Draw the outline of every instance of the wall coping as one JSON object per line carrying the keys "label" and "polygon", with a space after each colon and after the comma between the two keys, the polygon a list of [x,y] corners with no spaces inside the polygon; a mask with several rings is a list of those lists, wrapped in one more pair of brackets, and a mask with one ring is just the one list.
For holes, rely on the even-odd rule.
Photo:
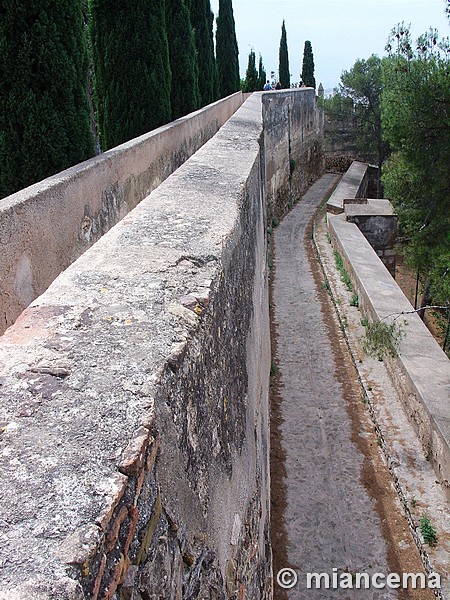
{"label": "wall coping", "polygon": [[[23,598],[26,593],[37,599],[46,582],[63,586],[59,598],[81,598],[79,586],[68,580],[64,564],[67,552],[66,536],[89,523],[92,530],[83,547],[86,556],[95,549],[104,521],[108,519],[128,478],[130,455],[135,461],[136,441],[148,435],[154,418],[155,398],[162,377],[182,362],[189,341],[201,325],[203,311],[207,311],[224,269],[231,270],[230,257],[241,236],[240,207],[249,173],[260,166],[260,138],[262,134],[261,96],[252,95],[218,133],[55,280],[46,291],[30,305],[0,339],[1,454],[2,487],[0,497],[2,528],[0,598]],[[61,391],[67,380],[72,384]],[[17,595],[10,591],[17,586]]]}
{"label": "wall coping", "polygon": [[330,197],[327,203],[327,211],[336,214],[342,213],[344,209],[344,200],[350,198],[352,199],[358,196],[358,191],[368,173],[369,165],[358,161],[353,161],[351,165],[342,178],[339,184]]}
{"label": "wall coping", "polygon": [[[450,489],[450,408],[448,402],[450,395],[450,362],[431,334],[417,314],[403,314],[405,337],[401,340],[399,356],[394,360],[386,362],[392,368],[399,368],[402,375],[402,383],[394,372],[393,377],[397,387],[404,386],[403,397],[406,408],[415,425],[424,446],[425,452],[432,462],[440,481],[448,493]],[[369,315],[376,323],[383,319],[389,324],[393,319],[392,314],[413,311],[412,306],[357,226],[345,220],[345,215],[328,215],[328,226],[337,250],[341,253],[352,282],[360,297],[360,305],[364,313]]]}

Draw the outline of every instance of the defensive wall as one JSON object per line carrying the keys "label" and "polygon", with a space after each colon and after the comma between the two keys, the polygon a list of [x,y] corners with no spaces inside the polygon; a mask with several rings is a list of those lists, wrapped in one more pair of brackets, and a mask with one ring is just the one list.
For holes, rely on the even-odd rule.
{"label": "defensive wall", "polygon": [[[352,167],[337,188],[328,203],[328,226],[334,248],[340,253],[355,290],[358,294],[361,313],[374,323],[385,322],[389,325],[395,320],[405,333],[400,343],[398,356],[384,358],[395,387],[399,390],[406,413],[416,428],[426,456],[430,461],[443,488],[450,498],[450,408],[448,402],[450,395],[450,362],[401,290],[392,275],[395,266],[392,262],[393,248],[396,226],[392,208],[387,200],[358,199],[358,190],[363,189],[366,170],[363,163],[353,163]],[[340,215],[338,209],[338,199],[341,204]]]}
{"label": "defensive wall", "polygon": [[0,276],[1,286],[0,309],[0,334],[7,328],[30,302],[42,293],[59,274],[131,210],[218,131],[243,102],[242,93],[238,93],[130,141],[83,163],[0,200]]}
{"label": "defensive wall", "polygon": [[[146,600],[150,598],[272,598],[272,580],[269,535],[269,445],[268,400],[270,353],[268,305],[267,212],[281,215],[279,187],[290,193],[287,204],[323,170],[321,117],[312,88],[252,95],[200,149],[154,187],[146,168],[152,143],[142,157],[132,142],[33,187],[22,192],[24,201],[8,198],[1,203],[17,219],[9,231],[25,238],[40,213],[42,222],[48,202],[49,233],[56,238],[63,219],[73,227],[63,264],[76,256],[88,197],[98,197],[97,208],[89,208],[89,222],[99,222],[107,191],[136,186],[145,198],[65,269],[0,338],[0,469],[2,480],[0,491],[0,598]],[[43,264],[53,262],[54,245],[45,238],[12,254],[16,258],[26,253],[30,262],[41,247]],[[136,160],[145,183],[137,185],[138,175],[128,178],[123,161],[130,152],[130,169]],[[58,200],[80,197],[74,214]],[[170,125],[155,133],[155,146],[165,130],[171,139]],[[74,191],[86,179],[81,192]]]}

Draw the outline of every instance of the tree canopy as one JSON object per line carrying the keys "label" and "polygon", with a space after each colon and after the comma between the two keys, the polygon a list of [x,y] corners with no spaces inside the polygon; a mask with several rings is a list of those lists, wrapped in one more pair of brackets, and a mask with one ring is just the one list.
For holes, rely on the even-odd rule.
{"label": "tree canopy", "polygon": [[287,36],[286,32],[285,23],[283,20],[282,26],[282,30],[280,42],[279,53],[279,81],[282,89],[290,89],[290,79],[289,60],[288,55]]}
{"label": "tree canopy", "polygon": [[361,148],[367,153],[373,156],[380,169],[389,152],[389,146],[383,138],[381,123],[382,66],[384,60],[373,54],[367,59],[358,59],[350,70],[344,71],[341,76],[341,82],[337,91],[342,101],[335,103],[335,108],[357,120],[357,140]]}
{"label": "tree canopy", "polygon": [[267,80],[267,74],[263,63],[263,59],[261,55],[259,56],[258,77],[258,90],[262,90]]}
{"label": "tree canopy", "polygon": [[238,46],[236,37],[235,26],[232,4],[232,0],[219,0],[219,9],[217,18],[216,37],[216,56],[219,94],[221,98],[225,97],[239,90],[240,86],[240,81],[238,55]]}
{"label": "tree canopy", "polygon": [[407,27],[400,25],[391,34],[387,48],[389,56],[383,67],[382,123],[384,134],[394,152],[383,169],[383,180],[387,196],[392,200],[399,215],[403,232],[406,237],[409,261],[422,275],[426,288],[434,302],[450,303],[450,163],[449,159],[450,137],[450,49],[448,41],[440,41],[437,32],[432,30],[421,36],[414,45]]}
{"label": "tree canopy", "polygon": [[30,0],[26,2],[4,2],[0,24],[0,49],[2,57],[2,67],[0,73],[0,198],[10,194],[92,156],[95,152],[89,121],[89,110],[87,96],[87,58],[83,16],[81,2],[70,0],[62,0],[56,3],[49,0]]}
{"label": "tree canopy", "polygon": [[210,0],[188,0],[188,6],[190,13],[191,23],[194,30],[199,72],[200,106],[204,106],[216,100],[218,96],[218,90],[217,69],[214,51],[213,30],[214,16],[211,10]]}
{"label": "tree canopy", "polygon": [[256,67],[256,56],[254,50],[252,49],[249,54],[245,80],[244,81],[243,92],[253,92],[257,90],[262,88],[259,87],[259,82],[258,71]]}

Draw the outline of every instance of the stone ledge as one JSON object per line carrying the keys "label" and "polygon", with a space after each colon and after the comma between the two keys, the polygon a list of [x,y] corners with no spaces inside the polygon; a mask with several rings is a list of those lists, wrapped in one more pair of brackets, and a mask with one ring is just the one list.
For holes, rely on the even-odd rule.
{"label": "stone ledge", "polygon": [[[448,402],[450,395],[450,362],[416,313],[402,316],[406,324],[404,328],[406,336],[401,341],[399,357],[385,361],[394,383],[399,390],[407,413],[417,429],[425,454],[433,464],[437,477],[450,498],[450,409]],[[368,242],[355,224],[346,221],[344,215],[328,215],[328,227],[335,247],[341,254],[347,271],[358,294],[362,313],[377,322],[391,314],[412,311],[413,308]],[[391,317],[386,320],[387,324],[392,321]]]}
{"label": "stone ledge", "polygon": [[344,210],[344,203],[346,199],[352,199],[366,196],[368,181],[369,164],[353,161],[351,165],[342,178],[340,182],[330,197],[327,203],[327,212],[334,214],[341,214]]}
{"label": "stone ledge", "polygon": [[42,293],[60,273],[121,219],[216,133],[219,129],[242,104],[242,93],[239,92],[188,115],[149,132],[0,200],[0,225],[3,245],[0,255],[0,277],[2,292],[0,299],[0,333],[4,332],[33,300]]}

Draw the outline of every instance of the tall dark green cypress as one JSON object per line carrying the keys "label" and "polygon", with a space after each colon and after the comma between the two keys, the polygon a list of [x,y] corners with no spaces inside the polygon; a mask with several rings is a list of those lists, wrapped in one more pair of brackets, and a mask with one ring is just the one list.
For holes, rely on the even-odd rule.
{"label": "tall dark green cypress", "polygon": [[279,50],[279,80],[282,89],[290,89],[290,77],[289,64],[288,53],[287,38],[285,24],[283,19],[282,27],[282,31]]}
{"label": "tall dark green cypress", "polygon": [[0,51],[1,55],[0,84],[0,198],[10,194],[94,155],[94,146],[89,124],[89,111],[87,99],[87,65],[85,36],[81,1],[71,0],[17,0],[3,3],[0,13]]}
{"label": "tall dark green cypress", "polygon": [[249,54],[245,80],[244,81],[243,92],[253,92],[259,89],[259,85],[258,72],[256,68],[256,58],[254,50],[252,49]]}
{"label": "tall dark green cypress", "polygon": [[220,98],[225,97],[239,90],[240,86],[239,64],[238,57],[238,46],[236,37],[235,26],[232,4],[232,0],[219,0],[219,8],[217,20],[216,35],[216,53],[219,93]]}
{"label": "tall dark green cypress", "polygon": [[260,54],[259,58],[258,77],[258,88],[259,90],[263,90],[263,88],[267,80],[266,78],[267,76],[265,68],[264,68],[262,56]]}
{"label": "tall dark green cypress", "polygon": [[167,28],[169,47],[170,66],[172,75],[171,98],[171,109],[172,119],[176,119],[198,109],[200,105],[199,77],[194,34],[191,24],[189,11],[185,4],[184,0],[167,0]]}
{"label": "tall dark green cypress", "polygon": [[213,30],[213,24],[214,16],[211,10],[210,0],[189,0],[189,6],[192,27],[194,27],[195,41],[199,71],[200,106],[204,106],[209,104],[217,99],[217,75],[214,51]]}
{"label": "tall dark green cypress", "polygon": [[170,121],[171,115],[170,97],[171,81],[165,10],[165,0],[122,0],[118,3],[107,0],[91,0],[93,52],[101,144],[103,149],[108,149],[149,131]]}
{"label": "tall dark green cypress", "polygon": [[314,74],[314,62],[312,48],[310,41],[306,41],[304,47],[304,48],[301,79],[305,86],[315,88],[316,84]]}

